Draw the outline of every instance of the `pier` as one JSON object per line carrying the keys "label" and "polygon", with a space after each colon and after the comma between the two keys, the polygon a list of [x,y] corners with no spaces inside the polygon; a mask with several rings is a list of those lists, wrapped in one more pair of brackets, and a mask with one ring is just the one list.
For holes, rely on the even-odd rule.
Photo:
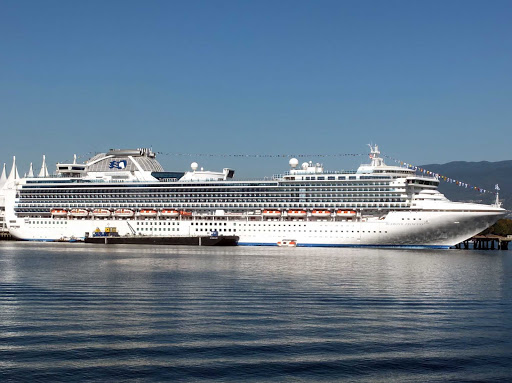
{"label": "pier", "polygon": [[13,239],[12,235],[7,231],[2,231],[4,230],[0,231],[0,240],[13,240]]}
{"label": "pier", "polygon": [[[508,250],[509,244],[512,240],[512,235],[502,236],[490,234],[486,235],[478,235],[460,243],[455,246],[456,249],[464,249],[487,250]],[[473,245],[470,248],[470,243]]]}

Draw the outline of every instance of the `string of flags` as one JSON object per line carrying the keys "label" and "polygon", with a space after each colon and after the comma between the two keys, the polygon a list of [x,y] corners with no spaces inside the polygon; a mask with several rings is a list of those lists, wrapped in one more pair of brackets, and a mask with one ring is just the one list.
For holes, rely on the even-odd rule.
{"label": "string of flags", "polygon": [[197,153],[175,153],[155,152],[156,154],[170,156],[177,156],[200,157],[220,157],[255,158],[289,158],[296,157],[294,158],[317,157],[346,157],[350,156],[355,157],[362,156],[366,156],[366,154],[347,153],[325,154],[219,154]]}
{"label": "string of flags", "polygon": [[469,189],[475,190],[481,193],[496,194],[500,189],[497,183],[495,187],[496,192],[485,189],[457,180],[453,178],[442,175],[414,165],[408,163],[394,158],[386,155],[382,155],[385,157],[401,165],[406,167],[423,173],[424,174],[430,175],[436,178],[455,185]]}
{"label": "string of flags", "polygon": [[[353,153],[315,154],[223,154],[201,153],[197,153],[155,152],[156,154],[168,156],[202,157],[244,158],[294,158],[329,157],[356,157],[367,156],[367,154]],[[495,186],[495,192],[475,186],[459,180],[439,174],[394,158],[387,155],[382,156],[406,167],[423,173],[452,184],[483,193],[497,194],[500,189],[497,183]],[[93,153],[91,152],[81,156],[82,158]]]}
{"label": "string of flags", "polygon": [[[167,156],[194,157],[218,157],[229,158],[227,157],[238,158],[288,158],[325,157],[357,157],[366,156],[367,154],[356,153],[352,153],[316,154],[229,154],[223,153],[219,154],[209,153],[188,153],[166,152],[154,152],[155,154]],[[98,154],[100,152],[89,152],[84,154],[77,156],[77,159],[89,158],[94,155]]]}

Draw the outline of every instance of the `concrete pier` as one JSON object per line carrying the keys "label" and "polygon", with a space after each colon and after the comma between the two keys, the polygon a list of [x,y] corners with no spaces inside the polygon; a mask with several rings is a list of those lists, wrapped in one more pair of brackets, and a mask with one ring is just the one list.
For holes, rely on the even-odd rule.
{"label": "concrete pier", "polygon": [[[487,235],[478,235],[471,238],[456,245],[455,248],[460,249],[493,250],[508,250],[510,241],[512,241],[512,235],[502,236],[489,234]],[[472,243],[472,246],[469,244]]]}
{"label": "concrete pier", "polygon": [[13,238],[8,231],[0,231],[0,240],[13,240]]}

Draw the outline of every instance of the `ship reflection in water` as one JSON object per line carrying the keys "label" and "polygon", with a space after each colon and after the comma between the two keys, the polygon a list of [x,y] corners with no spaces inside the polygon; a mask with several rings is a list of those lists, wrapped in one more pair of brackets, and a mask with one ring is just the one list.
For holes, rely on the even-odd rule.
{"label": "ship reflection in water", "polygon": [[462,381],[508,381],[512,376],[512,251],[491,252],[454,250],[442,251],[272,247],[245,247],[217,248],[114,245],[15,243],[0,243],[0,376],[3,381],[56,381],[69,377],[76,380],[212,381],[234,382],[249,381]]}

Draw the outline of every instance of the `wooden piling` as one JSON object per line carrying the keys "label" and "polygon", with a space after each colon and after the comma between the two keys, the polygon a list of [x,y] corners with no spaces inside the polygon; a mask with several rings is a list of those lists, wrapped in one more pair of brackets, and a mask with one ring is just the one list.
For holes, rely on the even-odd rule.
{"label": "wooden piling", "polygon": [[454,246],[457,249],[470,249],[469,243],[472,242],[473,246],[471,247],[476,250],[508,250],[508,245],[512,240],[512,236],[501,236],[489,234],[490,235],[478,235],[464,241]]}

